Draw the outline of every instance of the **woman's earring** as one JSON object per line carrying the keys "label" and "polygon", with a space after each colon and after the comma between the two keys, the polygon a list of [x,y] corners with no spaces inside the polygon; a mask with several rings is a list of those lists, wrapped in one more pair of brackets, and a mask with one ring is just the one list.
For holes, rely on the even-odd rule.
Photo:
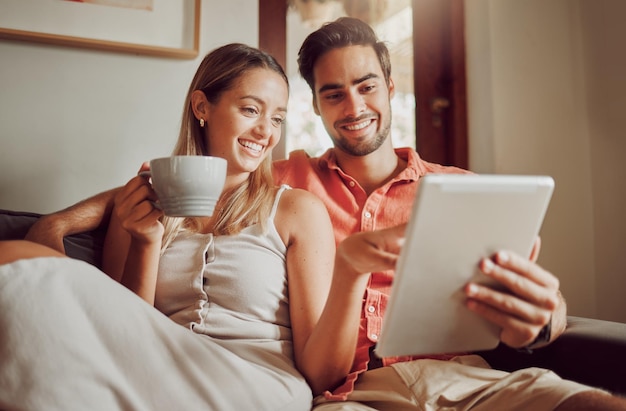
{"label": "woman's earring", "polygon": [[203,128],[205,124],[205,121],[202,117],[199,121],[201,129],[202,128]]}

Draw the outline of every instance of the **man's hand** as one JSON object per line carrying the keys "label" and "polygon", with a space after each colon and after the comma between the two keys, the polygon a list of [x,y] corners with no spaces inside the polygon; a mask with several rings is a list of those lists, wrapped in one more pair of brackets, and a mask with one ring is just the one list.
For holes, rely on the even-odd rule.
{"label": "man's hand", "polygon": [[63,239],[65,235],[66,228],[64,225],[64,219],[54,214],[48,214],[40,217],[30,228],[24,239],[47,246],[61,253],[65,254]]}
{"label": "man's hand", "polygon": [[108,224],[115,194],[120,188],[116,188],[98,194],[60,211],[40,217],[36,223],[31,227],[24,239],[44,245],[65,254],[63,238],[69,235],[94,230],[103,224]]}
{"label": "man's hand", "polygon": [[511,252],[497,252],[492,258],[482,260],[479,267],[485,275],[506,287],[508,292],[498,291],[476,283],[470,283],[465,287],[468,308],[502,328],[500,338],[502,342],[514,348],[519,348],[527,346],[534,341],[541,329],[552,320],[552,341],[564,331],[566,323],[566,312],[565,303],[559,290],[559,282],[557,278],[534,262],[535,256],[530,260]]}

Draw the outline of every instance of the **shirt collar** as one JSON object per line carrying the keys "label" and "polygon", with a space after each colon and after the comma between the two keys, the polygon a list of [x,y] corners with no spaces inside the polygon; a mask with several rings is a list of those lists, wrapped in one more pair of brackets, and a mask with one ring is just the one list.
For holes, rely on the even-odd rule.
{"label": "shirt collar", "polygon": [[[427,173],[422,160],[414,149],[409,147],[394,148],[396,155],[407,162],[407,167],[396,176],[391,182],[402,181],[415,181]],[[336,156],[333,148],[330,148],[319,157],[319,164],[328,168],[336,170],[344,174],[338,165],[336,160]]]}

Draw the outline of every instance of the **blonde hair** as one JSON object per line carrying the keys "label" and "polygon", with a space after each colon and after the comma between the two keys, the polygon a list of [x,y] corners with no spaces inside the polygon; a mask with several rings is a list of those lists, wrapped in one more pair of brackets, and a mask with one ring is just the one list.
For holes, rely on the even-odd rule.
{"label": "blonde hair", "polygon": [[[191,94],[196,90],[202,90],[211,104],[216,104],[224,92],[236,86],[237,80],[248,71],[258,68],[270,69],[282,76],[288,86],[288,79],[279,63],[270,55],[260,50],[243,44],[233,43],[218,48],[209,53],[202,61],[191,83],[185,100],[180,133],[172,155],[210,155],[205,139],[205,132],[195,117],[191,105]],[[244,228],[256,223],[260,224],[265,231],[265,222],[269,216],[275,195],[271,166],[272,160],[269,153],[257,169],[251,173],[247,181],[230,191],[222,193],[213,230],[214,235],[230,235],[238,233]],[[199,230],[200,222],[198,218],[186,218],[164,217],[163,222],[165,229],[162,245],[162,252],[166,249],[181,229]]]}

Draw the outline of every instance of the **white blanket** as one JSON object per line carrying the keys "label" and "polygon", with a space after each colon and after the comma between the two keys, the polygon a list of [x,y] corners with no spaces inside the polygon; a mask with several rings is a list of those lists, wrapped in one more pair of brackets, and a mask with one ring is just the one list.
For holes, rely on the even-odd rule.
{"label": "white blanket", "polygon": [[311,392],[298,372],[269,373],[262,365],[268,354],[261,342],[256,352],[246,347],[245,360],[236,351],[237,341],[226,342],[193,332],[176,324],[151,306],[92,266],[70,258],[37,258],[0,266],[0,409],[5,411],[20,410],[91,410],[231,410],[235,411],[262,410],[310,410]]}

